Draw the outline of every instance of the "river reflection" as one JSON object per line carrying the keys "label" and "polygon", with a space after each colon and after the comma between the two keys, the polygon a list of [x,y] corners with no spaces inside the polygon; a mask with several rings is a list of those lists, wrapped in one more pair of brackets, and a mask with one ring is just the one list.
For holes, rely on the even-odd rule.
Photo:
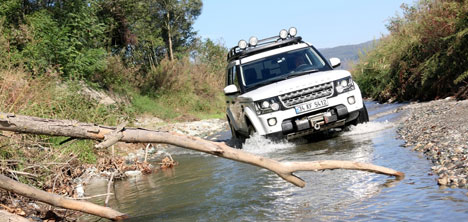
{"label": "river reflection", "polygon": [[[390,177],[359,171],[341,170],[310,172],[299,172],[298,176],[307,182],[306,188],[298,188],[284,181],[275,174],[263,169],[208,155],[176,148],[167,151],[181,164],[172,170],[115,183],[115,195],[110,202],[110,206],[132,216],[131,221],[334,221],[356,221],[421,220],[467,221],[468,215],[468,203],[467,190],[457,189],[439,189],[433,176],[428,175],[430,168],[429,162],[419,154],[400,146],[404,141],[397,140],[395,131],[396,121],[395,114],[387,111],[394,109],[396,105],[383,105],[368,103],[369,111],[375,117],[372,122],[358,126],[350,131],[329,139],[310,143],[299,141],[295,143],[285,142],[272,142],[259,137],[247,142],[244,147],[245,151],[284,161],[345,160],[367,162],[392,168],[407,173],[404,180],[396,182]],[[88,187],[86,195],[90,195],[107,192],[105,186]]]}

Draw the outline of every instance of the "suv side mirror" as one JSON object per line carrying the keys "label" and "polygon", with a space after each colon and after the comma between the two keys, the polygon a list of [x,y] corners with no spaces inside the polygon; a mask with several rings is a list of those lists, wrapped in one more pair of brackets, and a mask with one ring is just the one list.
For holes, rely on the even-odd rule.
{"label": "suv side mirror", "polygon": [[224,94],[227,95],[231,95],[236,93],[240,91],[239,90],[236,85],[229,85],[225,87],[224,90]]}
{"label": "suv side mirror", "polygon": [[335,68],[341,65],[341,62],[339,58],[330,58],[329,60],[333,68]]}

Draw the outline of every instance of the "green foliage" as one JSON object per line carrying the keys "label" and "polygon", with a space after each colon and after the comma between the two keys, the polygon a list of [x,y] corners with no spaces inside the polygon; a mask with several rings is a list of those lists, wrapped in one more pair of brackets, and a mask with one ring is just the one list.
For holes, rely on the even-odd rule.
{"label": "green foliage", "polygon": [[[67,119],[71,119],[83,122],[90,122],[105,125],[117,125],[125,120],[130,120],[134,118],[134,111],[124,105],[118,104],[109,106],[100,104],[82,93],[83,83],[71,81],[57,84],[54,76],[44,76],[32,78],[26,73],[20,70],[0,70],[0,110],[3,112],[9,112],[46,118]],[[62,153],[77,155],[80,161],[92,163],[96,161],[96,155],[93,146],[94,141],[84,140],[78,140],[64,146],[58,144],[66,138],[60,138],[41,136],[39,137],[28,137],[29,141],[36,140],[41,143],[46,142],[52,143],[52,146]],[[16,151],[10,152],[10,151],[4,153],[0,153],[0,157],[8,158],[7,155],[11,155],[24,156]]]}
{"label": "green foliage", "polygon": [[[102,47],[104,26],[97,21],[95,6],[92,2],[84,1],[66,1],[61,9],[53,8],[52,6],[44,8],[39,7],[35,10],[25,6],[20,11],[29,12],[20,16],[21,19],[12,20],[5,17],[12,14],[12,10],[22,5],[14,4],[16,1],[10,1],[12,6],[10,7],[3,5],[2,12],[5,16],[2,23],[5,30],[3,35],[4,41],[0,40],[0,44],[8,47],[10,57],[16,58],[14,60],[10,58],[10,62],[15,66],[19,65],[23,66],[36,75],[40,75],[52,69],[57,70],[65,76],[74,79],[78,79],[89,78],[93,73],[104,70],[106,66],[105,59],[107,53]],[[3,43],[5,40],[7,44]]]}
{"label": "green foliage", "polygon": [[204,41],[197,39],[194,44],[194,49],[192,52],[192,57],[195,61],[195,62],[200,64],[204,64],[208,66],[210,72],[218,72],[218,75],[224,75],[224,70],[227,64],[225,60],[228,52],[226,47],[220,43],[215,43],[210,39],[206,39]]}
{"label": "green foliage", "polygon": [[[128,1],[124,0],[40,1],[5,0],[0,6],[0,53],[7,56],[0,57],[0,70],[4,69],[3,76],[16,75],[16,81],[22,81],[28,84],[15,84],[9,80],[3,84],[4,92],[0,99],[3,103],[1,109],[48,117],[76,119],[80,121],[118,123],[116,116],[125,113],[151,113],[171,120],[185,112],[195,116],[206,111],[209,115],[222,112],[224,105],[221,94],[224,81],[225,56],[227,51],[224,46],[209,39],[203,40],[198,39],[193,29],[194,20],[201,14],[202,0],[143,0]],[[82,97],[76,95],[83,86],[75,82],[85,80],[88,85],[109,90],[128,97],[132,106],[126,110],[118,110],[122,107],[104,107]],[[67,90],[72,93],[58,91],[51,79],[58,79],[67,82]],[[82,109],[96,114],[94,118],[82,115]],[[171,48],[176,59],[167,59]],[[43,92],[44,96],[40,98],[34,91]],[[109,111],[117,108],[115,113]]]}
{"label": "green foliage", "polygon": [[167,106],[165,101],[163,100],[159,100],[156,98],[151,97],[138,94],[134,94],[132,100],[132,104],[139,113],[151,114],[152,115],[160,117],[158,118],[169,119],[173,119],[177,117],[179,115],[174,108],[175,107],[169,107]]}
{"label": "green foliage", "polygon": [[[193,30],[193,23],[200,13],[202,5],[201,0],[91,0],[73,1],[53,0],[41,1],[3,0],[0,6],[0,111],[47,118],[68,119],[105,125],[117,125],[125,120],[133,121],[135,115],[150,114],[171,121],[181,121],[224,116],[224,97],[222,93],[224,78],[225,57],[227,50],[224,46],[208,39],[203,41],[196,38],[196,34]],[[88,163],[97,163],[98,154],[94,147],[94,141],[86,140],[75,140],[59,144],[68,138],[43,136],[16,135],[9,139],[0,137],[0,159],[14,159],[24,163],[66,162],[71,160]],[[107,90],[111,95],[115,94],[124,102],[113,105],[100,104],[82,91],[90,86]],[[50,181],[51,173],[46,171],[34,183],[40,187],[49,187],[45,182]],[[175,60],[168,59],[169,41],[171,41]],[[16,167],[21,170],[25,167],[20,164]]]}
{"label": "green foliage", "polygon": [[20,0],[2,0],[2,2],[0,5],[0,17],[4,17],[7,21],[6,24],[11,24],[18,25],[22,17],[23,11],[22,2],[24,1]]}
{"label": "green foliage", "polygon": [[168,51],[168,56],[172,61],[174,58],[173,56],[175,51],[184,51],[188,45],[192,43],[196,34],[192,27],[196,18],[201,14],[202,4],[202,0],[157,0],[151,2],[149,6],[155,9],[150,16],[154,21],[157,21],[159,26],[162,27],[162,36],[166,44],[166,47]]}
{"label": "green foliage", "polygon": [[460,95],[461,91],[466,90],[467,81],[468,53],[468,37],[466,30],[468,26],[468,3],[464,2],[444,0],[446,1],[422,1],[411,7],[404,5],[404,16],[393,18],[387,27],[392,34],[381,39],[374,50],[370,51],[366,56],[361,57],[361,62],[354,67],[355,79],[361,87],[365,96],[371,97],[383,101],[391,99],[404,100],[427,100],[454,95]]}
{"label": "green foliage", "polygon": [[61,143],[70,138],[64,137],[45,137],[44,139],[48,141],[52,146],[55,150],[55,153],[59,153],[61,154],[65,153],[69,156],[76,155],[79,160],[84,163],[96,163],[98,157],[95,152],[94,142],[90,140],[79,140],[79,139],[62,144]]}

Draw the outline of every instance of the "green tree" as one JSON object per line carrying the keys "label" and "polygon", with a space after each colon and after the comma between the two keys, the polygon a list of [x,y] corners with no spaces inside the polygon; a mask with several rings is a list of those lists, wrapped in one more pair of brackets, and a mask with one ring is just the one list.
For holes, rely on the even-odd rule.
{"label": "green tree", "polygon": [[153,12],[152,16],[153,21],[159,21],[159,24],[162,28],[162,35],[167,48],[167,54],[170,60],[174,60],[174,52],[175,50],[186,46],[192,43],[196,34],[192,27],[196,18],[201,14],[202,4],[202,0],[157,0],[152,3]]}
{"label": "green tree", "polygon": [[66,1],[61,3],[60,6],[54,5],[38,10],[25,17],[28,33],[32,37],[21,51],[26,62],[26,66],[35,73],[43,73],[46,69],[53,68],[58,70],[65,76],[75,79],[87,78],[95,72],[105,69],[105,62],[106,52],[103,47],[104,38],[103,31],[103,24],[98,22],[96,15],[96,9],[93,1]]}
{"label": "green tree", "polygon": [[223,75],[226,64],[227,66],[226,57],[228,50],[224,45],[220,43],[216,43],[207,37],[204,41],[200,39],[196,39],[193,44],[193,49],[191,53],[191,57],[195,63],[200,64],[204,64],[208,66],[210,70],[208,71],[215,73],[221,72],[220,76]]}

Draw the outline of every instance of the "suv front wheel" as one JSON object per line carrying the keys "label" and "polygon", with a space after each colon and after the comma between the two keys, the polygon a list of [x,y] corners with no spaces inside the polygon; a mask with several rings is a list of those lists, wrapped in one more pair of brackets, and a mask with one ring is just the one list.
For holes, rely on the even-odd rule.
{"label": "suv front wheel", "polygon": [[231,132],[233,140],[234,139],[239,139],[240,137],[239,138],[239,133],[237,132],[232,124],[230,119],[228,117],[228,122]]}
{"label": "suv front wheel", "polygon": [[356,120],[354,120],[352,124],[355,125],[367,122],[369,121],[369,118],[367,109],[364,103],[363,102],[363,107],[360,111],[359,109],[359,115]]}

